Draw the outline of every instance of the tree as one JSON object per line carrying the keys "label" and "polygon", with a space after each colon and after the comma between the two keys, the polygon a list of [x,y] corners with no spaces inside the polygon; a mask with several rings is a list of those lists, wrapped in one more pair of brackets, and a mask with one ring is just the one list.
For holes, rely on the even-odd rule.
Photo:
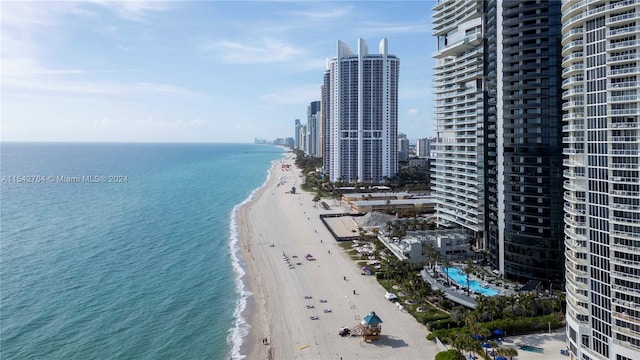
{"label": "tree", "polygon": [[435,359],[436,360],[466,360],[463,354],[462,354],[458,351],[453,349],[445,351],[442,351],[436,354]]}
{"label": "tree", "polygon": [[465,272],[467,283],[467,296],[470,296],[470,275],[475,269],[472,261],[471,260],[467,260],[466,266],[463,269],[464,274]]}
{"label": "tree", "polygon": [[434,274],[435,272],[435,265],[440,258],[440,255],[436,248],[431,244],[427,244],[426,246],[425,244],[425,252],[427,259],[429,262],[430,267],[434,269]]}
{"label": "tree", "polygon": [[316,194],[313,199],[314,204],[315,202],[315,206],[317,209],[317,205],[320,200],[321,202],[321,196],[318,194]]}
{"label": "tree", "polygon": [[445,271],[447,284],[450,284],[450,279],[448,275],[448,271],[451,264],[449,260],[450,259],[444,258],[442,262],[442,264],[444,268]]}

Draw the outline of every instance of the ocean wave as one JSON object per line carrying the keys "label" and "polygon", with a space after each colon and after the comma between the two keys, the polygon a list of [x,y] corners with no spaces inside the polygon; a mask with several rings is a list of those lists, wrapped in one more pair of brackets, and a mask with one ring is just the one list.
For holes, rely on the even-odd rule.
{"label": "ocean wave", "polygon": [[242,315],[247,305],[249,297],[253,295],[247,288],[244,279],[246,273],[241,264],[240,248],[238,234],[237,214],[240,208],[253,200],[256,193],[261,189],[266,186],[271,175],[271,166],[267,172],[267,177],[261,186],[251,192],[251,194],[241,203],[235,206],[231,212],[230,227],[230,240],[229,244],[233,269],[236,276],[235,281],[238,298],[233,314],[234,322],[234,326],[230,329],[227,338],[227,342],[231,349],[231,360],[240,360],[247,357],[241,353],[242,346],[245,339],[249,333],[251,326]]}

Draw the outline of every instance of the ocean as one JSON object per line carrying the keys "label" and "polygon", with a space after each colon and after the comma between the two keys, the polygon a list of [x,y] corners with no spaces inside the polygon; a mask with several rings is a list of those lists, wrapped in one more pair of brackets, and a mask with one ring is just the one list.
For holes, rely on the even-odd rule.
{"label": "ocean", "polygon": [[237,207],[248,200],[265,181],[272,161],[282,157],[282,149],[268,145],[234,144],[11,143],[1,143],[0,232],[0,359],[241,359],[240,349],[249,327],[241,315],[250,294],[244,286],[242,264],[238,250],[235,217]]}

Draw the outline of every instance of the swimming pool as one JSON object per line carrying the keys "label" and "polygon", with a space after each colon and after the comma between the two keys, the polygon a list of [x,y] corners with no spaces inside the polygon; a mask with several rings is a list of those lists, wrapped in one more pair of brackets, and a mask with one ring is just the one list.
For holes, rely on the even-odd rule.
{"label": "swimming pool", "polygon": [[[449,278],[456,282],[459,285],[465,288],[467,287],[467,278],[465,273],[459,269],[454,267],[443,267],[442,271],[449,276]],[[476,280],[469,280],[469,286],[472,291],[479,293],[485,296],[495,296],[499,294],[499,290],[489,287],[484,287],[481,283]]]}

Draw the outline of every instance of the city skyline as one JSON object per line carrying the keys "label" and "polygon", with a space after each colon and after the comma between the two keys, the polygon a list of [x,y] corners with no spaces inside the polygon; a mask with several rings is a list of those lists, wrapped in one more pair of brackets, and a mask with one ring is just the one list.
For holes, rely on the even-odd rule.
{"label": "city skyline", "polygon": [[142,2],[135,1],[31,2],[3,1],[2,22],[2,117],[1,132],[3,141],[90,141],[155,142],[252,142],[255,137],[272,139],[293,136],[291,125],[294,119],[305,119],[308,103],[319,100],[327,54],[335,53],[335,38],[376,40],[384,36],[393,44],[389,51],[405,59],[401,70],[404,79],[399,90],[399,127],[412,138],[434,136],[431,76],[433,42],[430,33],[430,13],[435,1],[415,2]]}

